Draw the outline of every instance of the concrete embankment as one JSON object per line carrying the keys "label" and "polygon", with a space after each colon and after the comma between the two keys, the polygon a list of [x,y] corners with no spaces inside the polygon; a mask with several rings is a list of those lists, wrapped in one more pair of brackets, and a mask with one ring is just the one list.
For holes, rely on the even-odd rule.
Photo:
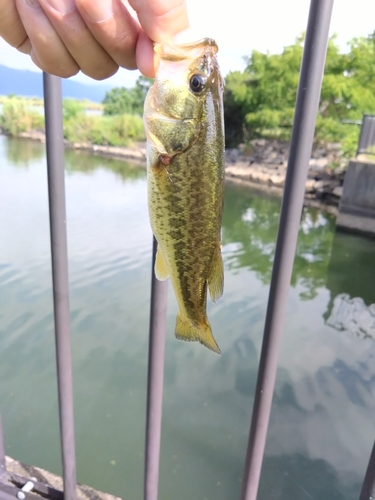
{"label": "concrete embankment", "polygon": [[371,235],[375,235],[375,164],[358,160],[352,160],[349,164],[343,188],[343,194],[341,199],[337,221],[336,223],[338,228],[353,232],[365,233]]}
{"label": "concrete embankment", "polygon": [[[281,195],[285,182],[287,164],[289,153],[289,143],[285,141],[280,141],[261,139],[257,139],[246,145],[227,150],[225,155],[226,163],[226,178],[233,181],[240,182],[259,189]],[[340,145],[332,143],[314,145],[310,162],[308,178],[306,184],[306,202],[313,205],[337,207],[341,196],[347,161],[342,159],[340,155]],[[72,149],[90,151],[94,154],[136,162],[142,166],[146,164],[146,144],[142,142],[129,147],[102,146],[85,143],[69,143],[65,140],[65,147]],[[45,142],[44,131],[32,131],[20,134],[20,137]]]}
{"label": "concrete embankment", "polygon": [[[48,498],[63,498],[62,492],[63,490],[63,481],[61,477],[41,468],[25,464],[7,456],[6,459],[6,478],[2,477],[3,486],[0,490],[0,498],[17,498],[17,493],[22,486],[29,480],[34,481],[35,486],[30,493],[24,494],[23,498],[43,499]],[[88,486],[79,484],[77,487],[77,500],[121,500],[120,498],[94,489]]]}
{"label": "concrete embankment", "polygon": [[[290,146],[289,142],[258,139],[251,142],[249,146],[226,150],[226,174],[227,178],[239,179],[252,184],[267,187],[270,191],[279,192],[284,188]],[[331,205],[337,207],[342,193],[342,187],[345,174],[347,160],[343,160],[340,155],[340,145],[335,143],[315,144],[312,151],[306,188],[305,195],[307,201],[314,201],[321,205]]]}

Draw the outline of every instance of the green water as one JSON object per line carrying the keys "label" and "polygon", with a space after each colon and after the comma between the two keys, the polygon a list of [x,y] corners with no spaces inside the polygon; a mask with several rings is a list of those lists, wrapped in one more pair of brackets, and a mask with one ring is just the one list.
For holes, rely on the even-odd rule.
{"label": "green water", "polygon": [[[278,375],[258,500],[356,500],[375,435],[375,251],[373,241],[335,233],[335,218],[318,210],[304,209],[279,363]],[[151,244],[152,239],[147,216],[145,170],[125,163],[70,151],[66,153],[66,183],[76,427],[78,481],[131,500],[142,499]],[[235,185],[227,184],[223,225],[223,254],[225,265],[225,295],[216,305],[208,304],[210,321],[223,354],[219,357],[199,345],[179,342],[172,337],[177,307],[171,289],[169,298],[161,461],[160,500],[234,500],[239,498],[279,214],[280,200]],[[61,473],[56,386],[45,152],[41,144],[0,138],[0,402],[7,453],[16,459]]]}

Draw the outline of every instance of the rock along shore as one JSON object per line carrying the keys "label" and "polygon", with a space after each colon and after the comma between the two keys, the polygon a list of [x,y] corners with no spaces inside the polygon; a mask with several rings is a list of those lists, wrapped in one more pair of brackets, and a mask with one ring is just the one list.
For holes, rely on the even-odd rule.
{"label": "rock along shore", "polygon": [[[272,193],[281,195],[285,183],[287,163],[289,154],[290,142],[262,139],[256,139],[251,142],[249,146],[242,145],[237,148],[226,150],[225,156],[226,166],[226,179],[245,184]],[[314,144],[311,156],[305,194],[305,204],[323,207],[331,207],[335,212],[342,194],[342,189],[346,168],[346,161],[340,160],[340,145],[335,143]],[[146,146],[144,142],[135,144],[131,147],[118,147],[94,145],[87,143],[71,143],[65,140],[65,147],[72,149],[90,151],[94,154],[136,162],[142,166],[146,165]],[[22,132],[19,137],[45,142],[45,134],[41,131]]]}

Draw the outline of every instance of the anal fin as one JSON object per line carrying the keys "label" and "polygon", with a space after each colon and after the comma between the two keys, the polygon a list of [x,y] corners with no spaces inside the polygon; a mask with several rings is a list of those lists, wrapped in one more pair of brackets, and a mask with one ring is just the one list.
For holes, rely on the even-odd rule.
{"label": "anal fin", "polygon": [[169,276],[169,272],[164,258],[160,250],[160,248],[157,249],[157,250],[155,262],[155,273],[156,277],[159,281],[163,281],[167,279]]}
{"label": "anal fin", "polygon": [[224,280],[223,259],[222,261],[221,248],[219,244],[215,251],[212,262],[210,275],[208,281],[208,286],[209,292],[211,299],[214,303],[218,301],[223,294]]}

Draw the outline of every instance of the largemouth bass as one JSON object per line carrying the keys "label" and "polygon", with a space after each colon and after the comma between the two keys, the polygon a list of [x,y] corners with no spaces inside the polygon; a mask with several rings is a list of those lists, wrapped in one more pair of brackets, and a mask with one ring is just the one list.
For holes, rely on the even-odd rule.
{"label": "largemouth bass", "polygon": [[215,352],[221,352],[213,336],[206,312],[207,288],[214,303],[222,296],[224,278],[221,251],[221,228],[224,182],[224,132],[222,96],[224,85],[216,58],[217,46],[214,40],[207,38],[195,43],[178,45],[161,44],[154,47],[160,62],[155,81],[145,100],[144,118],[147,140],[148,203],[151,226],[158,243],[155,267],[156,278],[163,280],[169,276],[177,299],[179,310],[176,321],[175,334],[178,339],[199,342]]}

